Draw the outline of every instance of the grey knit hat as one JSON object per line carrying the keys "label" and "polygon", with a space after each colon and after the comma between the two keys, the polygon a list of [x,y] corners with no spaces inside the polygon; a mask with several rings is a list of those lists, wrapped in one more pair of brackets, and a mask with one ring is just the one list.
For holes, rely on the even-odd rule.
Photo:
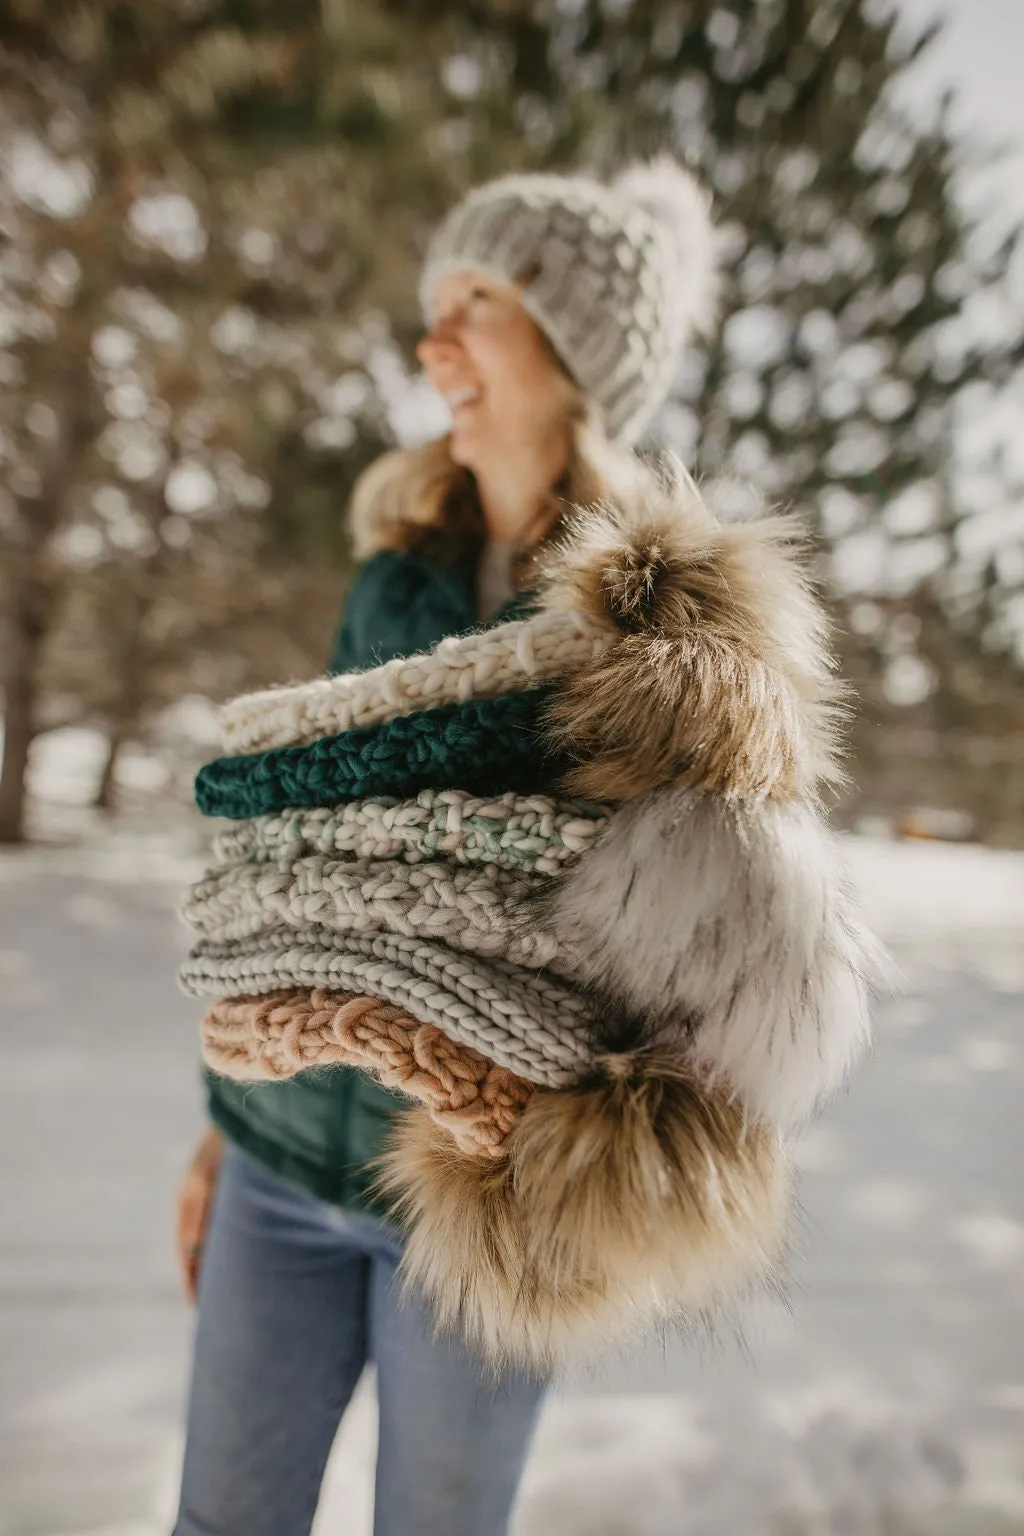
{"label": "grey knit hat", "polygon": [[470,267],[501,283],[525,282],[522,303],[549,339],[576,382],[601,409],[609,436],[628,443],[637,439],[669,393],[684,344],[694,330],[706,330],[713,320],[717,293],[716,237],[709,217],[709,199],[691,175],[667,156],[650,164],[632,166],[608,186],[589,178],[539,174],[510,175],[476,188],[452,210],[430,242],[419,294],[427,325],[434,324],[437,287],[446,274]]}

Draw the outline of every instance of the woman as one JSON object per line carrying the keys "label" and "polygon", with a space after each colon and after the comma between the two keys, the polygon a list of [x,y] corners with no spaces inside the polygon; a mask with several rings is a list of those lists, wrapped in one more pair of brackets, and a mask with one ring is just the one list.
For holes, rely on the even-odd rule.
{"label": "woman", "polygon": [[[376,1364],[380,1413],[375,1519],[376,1536],[497,1536],[507,1525],[544,1385],[511,1372],[496,1380],[457,1338],[437,1336],[428,1309],[400,1295],[395,1273],[403,1239],[373,1195],[374,1161],[384,1145],[396,1098],[359,1072],[337,1070],[262,1086],[210,1082],[211,1127],[197,1150],[178,1198],[178,1245],[187,1292],[199,1306],[178,1536],[292,1536],[309,1530],[335,1428],[368,1358]],[[564,508],[612,494],[624,449],[648,423],[668,392],[686,336],[713,308],[712,238],[704,197],[686,173],[667,162],[630,171],[610,188],[582,178],[512,176],[480,188],[454,210],[430,246],[421,289],[428,330],[418,349],[419,360],[451,410],[451,434],[419,450],[385,455],[356,489],[352,513],[357,554],[365,558],[350,591],[331,665],[338,672],[370,667],[509,614],[529,587],[532,556],[556,529]]]}

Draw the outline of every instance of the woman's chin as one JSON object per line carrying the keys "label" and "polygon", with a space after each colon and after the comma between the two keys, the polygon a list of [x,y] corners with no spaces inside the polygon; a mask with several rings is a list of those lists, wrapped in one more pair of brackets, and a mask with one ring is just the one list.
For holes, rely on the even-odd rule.
{"label": "woman's chin", "polygon": [[452,461],[461,467],[472,469],[476,466],[480,452],[480,434],[460,422],[455,422],[452,428],[449,439],[449,451]]}

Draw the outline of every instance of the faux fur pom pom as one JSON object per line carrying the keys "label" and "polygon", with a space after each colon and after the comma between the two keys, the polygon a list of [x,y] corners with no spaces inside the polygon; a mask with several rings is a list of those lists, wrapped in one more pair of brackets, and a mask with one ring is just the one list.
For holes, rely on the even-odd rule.
{"label": "faux fur pom pom", "polygon": [[861,919],[840,846],[811,808],[801,804],[731,805],[693,789],[669,788],[620,807],[592,848],[562,878],[527,896],[516,915],[521,931],[553,933],[560,960],[576,982],[607,1003],[596,1027],[614,1026],[617,1048],[653,1042],[686,1056],[710,1080],[736,1095],[748,1114],[788,1133],[798,1129],[835,1094],[870,1044],[870,993],[892,981],[883,952]]}
{"label": "faux fur pom pom", "polygon": [[627,801],[671,782],[742,800],[814,798],[823,782],[839,782],[838,729],[843,695],[828,648],[828,622],[804,567],[802,527],[790,517],[766,515],[739,523],[720,522],[682,466],[668,462],[660,478],[638,463],[633,484],[616,488],[615,502],[578,514],[565,540],[545,561],[539,590],[542,607],[577,610],[606,625],[617,638],[599,658],[564,677],[548,717],[551,737],[579,763],[566,784],[572,794],[600,801]]}
{"label": "faux fur pom pom", "polygon": [[726,1094],[706,1091],[680,1060],[644,1051],[602,1059],[589,1080],[569,1090],[536,1094],[508,1139],[509,1155],[499,1162],[467,1156],[418,1109],[400,1115],[380,1181],[409,1233],[402,1266],[406,1281],[423,1292],[436,1311],[440,1328],[462,1331],[496,1367],[510,1363],[546,1374],[569,1355],[607,1349],[608,1340],[654,1324],[698,1322],[759,1282],[770,1281],[783,1246],[791,1195],[788,1158],[773,1131],[745,1124],[742,1112]]}

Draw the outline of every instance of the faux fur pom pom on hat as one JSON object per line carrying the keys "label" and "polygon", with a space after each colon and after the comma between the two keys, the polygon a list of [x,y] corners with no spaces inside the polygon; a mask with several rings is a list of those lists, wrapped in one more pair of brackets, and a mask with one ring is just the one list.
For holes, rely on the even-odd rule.
{"label": "faux fur pom pom on hat", "polygon": [[544,610],[576,610],[613,631],[616,642],[563,678],[548,716],[551,738],[579,760],[566,786],[575,794],[599,800],[628,800],[670,783],[699,786],[703,792],[741,801],[815,798],[822,784],[839,782],[838,739],[844,693],[827,648],[827,622],[805,571],[805,532],[795,518],[768,515],[742,522],[719,521],[682,465],[667,460],[660,477],[638,466],[633,487],[614,503],[579,512],[542,573],[541,600]]}
{"label": "faux fur pom pom on hat", "polygon": [[696,1323],[740,1300],[753,1284],[770,1282],[782,1257],[791,1202],[791,1160],[777,1135],[766,1125],[746,1124],[742,1109],[726,1092],[709,1092],[676,1054],[648,1052],[625,1058],[599,1057],[588,1078],[568,1090],[534,1095],[507,1142],[504,1160],[466,1159],[424,1112],[402,1116],[379,1179],[409,1231],[402,1267],[433,1305],[441,1328],[459,1328],[492,1362],[547,1372],[572,1355],[594,1356],[610,1344],[664,1324]]}

